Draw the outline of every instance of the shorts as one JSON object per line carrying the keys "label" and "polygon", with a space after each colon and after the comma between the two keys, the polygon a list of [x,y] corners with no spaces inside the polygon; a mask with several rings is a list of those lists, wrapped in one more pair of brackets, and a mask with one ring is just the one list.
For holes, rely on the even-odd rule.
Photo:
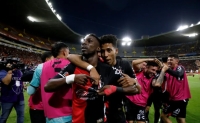
{"label": "shorts", "polygon": [[129,121],[136,121],[134,120],[139,121],[146,121],[146,118],[145,113],[146,115],[145,111],[145,107],[140,106],[136,105],[132,102],[130,100],[126,102],[126,109],[127,107],[126,116],[126,120]]}
{"label": "shorts", "polygon": [[173,101],[169,101],[163,108],[163,112],[164,114],[168,114],[170,116],[184,118],[186,117],[186,109],[188,102],[188,98],[187,100]]}
{"label": "shorts", "polygon": [[126,120],[124,110],[123,112],[122,108],[118,108],[121,110],[114,110],[108,113],[110,114],[107,114],[107,122],[105,123],[126,123]]}
{"label": "shorts", "polygon": [[46,123],[72,123],[72,116],[63,116],[65,117],[51,118],[46,118]]}

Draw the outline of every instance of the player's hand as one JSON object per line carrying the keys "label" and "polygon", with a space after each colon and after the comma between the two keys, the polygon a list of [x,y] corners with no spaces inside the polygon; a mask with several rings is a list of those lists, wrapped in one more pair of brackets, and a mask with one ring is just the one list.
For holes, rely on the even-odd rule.
{"label": "player's hand", "polygon": [[167,71],[169,68],[167,64],[163,64],[163,68],[162,69],[163,71]]}
{"label": "player's hand", "polygon": [[90,70],[90,77],[91,77],[96,81],[93,81],[93,84],[98,85],[100,80],[100,76],[94,67]]}
{"label": "player's hand", "polygon": [[136,80],[135,79],[130,77],[126,74],[122,73],[123,77],[121,77],[118,81],[119,85],[123,86],[121,87],[126,87],[134,85],[136,82]]}
{"label": "player's hand", "polygon": [[82,85],[86,85],[86,84],[88,81],[88,79],[92,82],[96,81],[91,77],[85,74],[76,74],[74,80],[75,83]]}
{"label": "player's hand", "polygon": [[159,66],[159,68],[162,68],[163,67],[163,63],[159,60],[156,58],[155,57],[154,62],[156,62]]}
{"label": "player's hand", "polygon": [[104,95],[108,96],[113,93],[116,92],[117,88],[116,86],[110,85],[105,85],[104,87],[99,90],[97,90],[98,94],[100,95]]}

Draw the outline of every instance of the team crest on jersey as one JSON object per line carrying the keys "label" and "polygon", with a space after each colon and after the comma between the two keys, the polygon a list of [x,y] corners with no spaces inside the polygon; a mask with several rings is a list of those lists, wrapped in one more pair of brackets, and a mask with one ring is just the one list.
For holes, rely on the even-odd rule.
{"label": "team crest on jersey", "polygon": [[78,89],[76,92],[77,99],[78,98],[82,100],[95,100],[98,96],[97,92],[87,91],[83,89]]}
{"label": "team crest on jersey", "polygon": [[122,74],[122,70],[120,69],[115,68],[117,67],[113,67],[112,67],[114,71],[115,69],[115,74],[117,74],[121,75]]}

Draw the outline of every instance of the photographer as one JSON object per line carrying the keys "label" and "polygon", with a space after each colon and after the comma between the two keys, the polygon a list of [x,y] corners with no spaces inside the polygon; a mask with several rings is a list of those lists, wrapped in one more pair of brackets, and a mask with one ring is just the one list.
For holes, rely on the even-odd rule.
{"label": "photographer", "polygon": [[11,62],[6,64],[5,69],[1,69],[0,72],[1,91],[1,98],[2,112],[0,118],[0,123],[6,123],[6,122],[13,107],[15,108],[17,115],[17,123],[23,123],[24,121],[24,101],[23,88],[23,84],[21,80],[22,74],[21,70],[18,69],[16,62],[12,62],[14,61]]}

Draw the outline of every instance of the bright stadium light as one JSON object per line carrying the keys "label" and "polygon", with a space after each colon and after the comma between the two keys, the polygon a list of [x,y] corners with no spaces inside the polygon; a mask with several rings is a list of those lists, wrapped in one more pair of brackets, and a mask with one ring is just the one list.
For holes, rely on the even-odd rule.
{"label": "bright stadium light", "polygon": [[57,18],[60,20],[62,20],[61,16],[58,14],[56,14]]}
{"label": "bright stadium light", "polygon": [[131,38],[127,37],[124,37],[122,40],[122,41],[127,42],[132,41]]}
{"label": "bright stadium light", "polygon": [[191,24],[190,27],[193,27],[194,25],[195,24]]}
{"label": "bright stadium light", "polygon": [[82,38],[81,41],[82,43],[84,40],[84,38]]}
{"label": "bright stadium light", "polygon": [[124,45],[130,46],[132,41],[132,39],[128,37],[124,37],[122,40],[122,46],[126,46]]}
{"label": "bright stadium light", "polygon": [[126,44],[126,42],[122,42],[122,46],[125,46]]}
{"label": "bright stadium light", "polygon": [[200,24],[200,20],[197,24],[198,26]]}
{"label": "bright stadium light", "polygon": [[31,16],[27,16],[27,17],[29,20],[29,21],[33,22],[37,22],[37,19]]}
{"label": "bright stadium light", "polygon": [[131,42],[128,42],[127,45],[130,46]]}
{"label": "bright stadium light", "polygon": [[189,34],[184,34],[184,36],[193,37],[197,36],[199,34],[197,33],[191,33]]}
{"label": "bright stadium light", "polygon": [[57,13],[56,12],[56,11],[53,7],[52,3],[50,2],[48,1],[50,0],[45,0],[47,4],[50,8],[52,11],[60,21],[62,20],[61,16]]}
{"label": "bright stadium light", "polygon": [[180,26],[177,30],[178,31],[180,31],[188,28],[188,25],[182,25],[184,26]]}
{"label": "bright stadium light", "polygon": [[50,2],[48,2],[49,7],[52,8],[52,3]]}

